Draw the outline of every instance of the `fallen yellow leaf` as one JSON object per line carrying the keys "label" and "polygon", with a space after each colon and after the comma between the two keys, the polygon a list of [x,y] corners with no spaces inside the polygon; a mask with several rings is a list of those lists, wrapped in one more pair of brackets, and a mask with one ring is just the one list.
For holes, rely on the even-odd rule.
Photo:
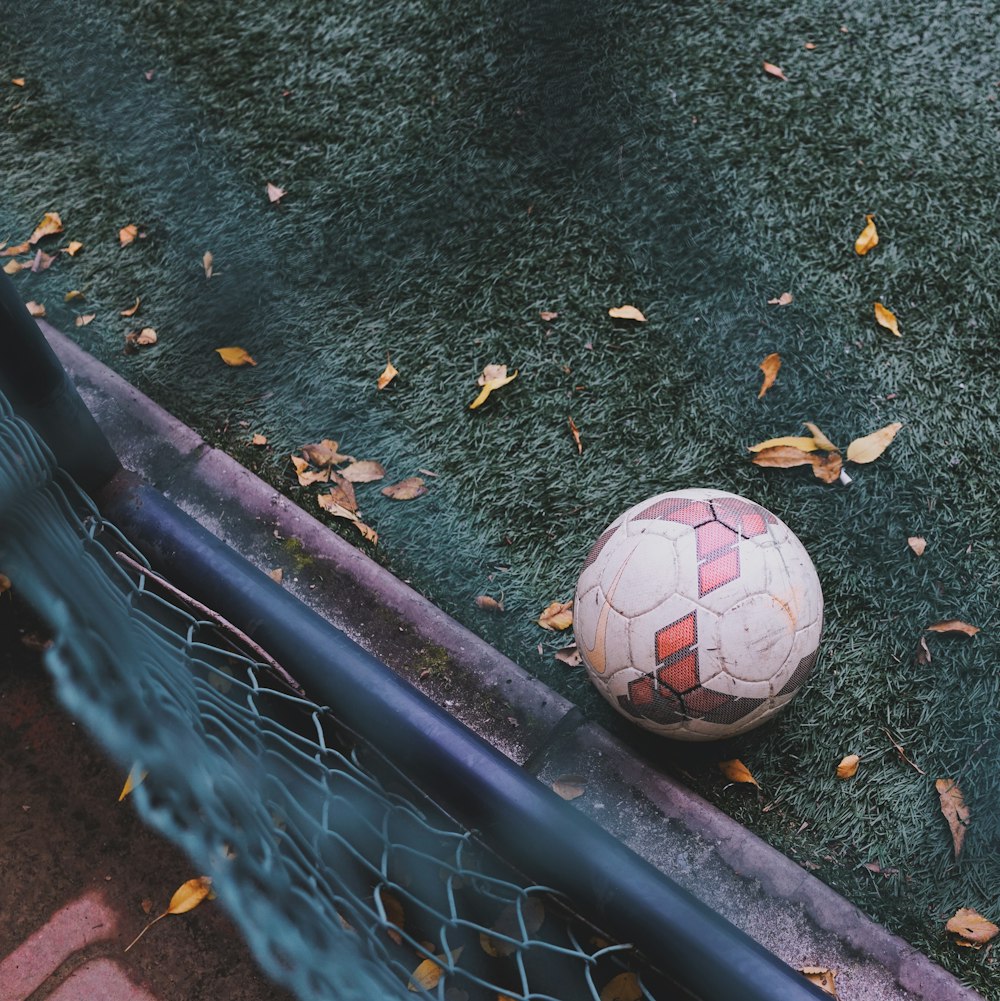
{"label": "fallen yellow leaf", "polygon": [[816,424],[807,421],[803,424],[810,432],[818,448],[828,451],[838,451],[838,447],[828,439],[826,435],[820,430]]}
{"label": "fallen yellow leaf", "polygon": [[967,947],[980,948],[996,936],[1000,928],[972,909],[966,908],[959,908],[946,924],[946,930],[958,936],[955,944]]}
{"label": "fallen yellow leaf", "polygon": [[817,986],[826,993],[836,998],[837,996],[835,985],[835,971],[822,967],[803,967],[799,971],[808,980]]}
{"label": "fallen yellow leaf", "polygon": [[211,892],[211,877],[201,876],[184,882],[173,895],[166,910],[146,925],[124,951],[128,952],[151,927],[164,917],[188,912],[198,906]]}
{"label": "fallen yellow leaf", "polygon": [[759,367],[764,376],[762,384],[758,394],[758,399],[762,398],[769,389],[773,386],[782,363],[782,359],[778,353],[771,353],[760,363]]}
{"label": "fallen yellow leaf", "polygon": [[623,306],[611,308],[607,311],[609,316],[616,319],[624,319],[639,322],[647,322],[647,319],[639,309],[631,305],[623,305]]}
{"label": "fallen yellow leaf", "polygon": [[7,247],[0,252],[0,256],[5,256],[10,257],[28,253],[31,248],[29,243],[26,242],[21,244],[9,247]]}
{"label": "fallen yellow leaf", "polygon": [[148,773],[144,770],[139,770],[137,766],[133,766],[128,775],[118,798],[119,803],[125,799],[133,790],[133,789],[144,781]]}
{"label": "fallen yellow leaf", "polygon": [[44,215],[27,241],[32,246],[45,236],[61,233],[63,229],[62,221],[58,213],[54,212],[49,212]]}
{"label": "fallen yellow leaf", "polygon": [[774,298],[767,300],[768,304],[774,305],[785,306],[793,302],[794,298],[792,294],[788,291],[781,293],[779,297]]}
{"label": "fallen yellow leaf", "polygon": [[281,198],[285,196],[287,192],[283,189],[277,186],[272,183],[268,182],[266,188],[267,195],[270,202],[275,203],[280,202]]}
{"label": "fallen yellow leaf", "polygon": [[764,72],[774,77],[783,81],[787,81],[787,78],[780,67],[765,61],[763,64],[763,68]]}
{"label": "fallen yellow leaf", "polygon": [[916,556],[922,556],[926,548],[926,541],[924,538],[915,536],[907,538],[907,543]]}
{"label": "fallen yellow leaf", "polygon": [[800,436],[786,436],[767,440],[748,447],[749,452],[756,453],[775,447],[791,447],[804,452],[811,452],[821,447],[815,438]]}
{"label": "fallen yellow leaf", "polygon": [[600,1001],[640,1001],[645,996],[636,973],[629,971],[618,974],[609,981],[600,992]]}
{"label": "fallen yellow leaf", "polygon": [[119,236],[120,246],[124,247],[134,242],[138,235],[138,227],[134,224],[129,224],[119,230]]}
{"label": "fallen yellow leaf", "polygon": [[378,533],[365,523],[360,520],[353,522],[354,526],[366,540],[370,541],[373,545],[377,545],[378,541]]}
{"label": "fallen yellow leaf", "polygon": [[11,259],[5,263],[3,270],[6,274],[11,275],[15,274],[22,270],[26,265],[15,259]]}
{"label": "fallen yellow leaf", "polygon": [[66,248],[66,253],[73,258],[85,245],[79,241],[71,241]]}
{"label": "fallen yellow leaf", "polygon": [[[524,932],[530,938],[541,928],[545,918],[544,904],[540,898],[533,896],[521,898],[520,905],[513,903],[506,905],[492,925],[489,932],[481,932],[479,938],[480,944],[484,952],[495,958],[502,958],[512,955],[517,949],[517,942],[525,941]],[[520,926],[523,919],[524,933]],[[516,941],[506,941],[511,938]]]}
{"label": "fallen yellow leaf", "polygon": [[979,632],[980,628],[969,624],[959,620],[945,620],[933,624],[927,627],[928,631],[939,633],[959,633],[968,636],[973,636]]}
{"label": "fallen yellow leaf", "polygon": [[752,784],[760,789],[759,784],[744,764],[738,758],[719,762],[718,766],[723,775],[732,782]]}
{"label": "fallen yellow leaf", "polygon": [[495,599],[487,595],[480,595],[475,598],[475,603],[479,608],[490,611],[501,612],[505,611],[503,601]]}
{"label": "fallen yellow leaf", "polygon": [[939,795],[940,808],[948,823],[953,841],[954,855],[957,860],[962,849],[966,833],[970,820],[970,811],[964,800],[963,795],[956,781],[952,779],[940,778],[935,781],[935,787]]}
{"label": "fallen yellow leaf", "polygon": [[46,311],[45,306],[32,300],[25,304],[28,312],[33,317],[39,318],[46,316]]}
{"label": "fallen yellow leaf", "polygon": [[865,255],[878,244],[879,239],[875,224],[873,215],[866,215],[866,225],[855,241],[854,248],[857,254],[863,256]]}
{"label": "fallen yellow leaf", "polygon": [[825,483],[832,483],[838,479],[842,468],[842,460],[839,452],[807,452],[797,447],[783,446],[763,448],[752,458],[752,462],[758,466],[776,468],[789,468],[801,465],[811,465],[814,475]]}
{"label": "fallen yellow leaf", "polygon": [[874,309],[875,318],[878,324],[889,330],[897,337],[901,336],[896,316],[879,302],[874,302]]}
{"label": "fallen yellow leaf", "polygon": [[580,797],[584,794],[586,788],[585,781],[581,776],[575,775],[565,775],[555,780],[552,784],[553,791],[564,800],[570,801]]}
{"label": "fallen yellow leaf", "polygon": [[85,326],[92,322],[96,318],[96,314],[90,313],[92,314],[85,314],[77,316],[75,320],[75,325],[79,327]]}
{"label": "fallen yellow leaf", "polygon": [[858,770],[860,759],[857,754],[851,754],[842,758],[836,769],[836,775],[838,779],[848,779],[854,777]]}
{"label": "fallen yellow leaf", "polygon": [[137,313],[140,307],[141,303],[140,297],[136,297],[134,304],[132,306],[121,311],[119,315],[123,317],[132,317]]}
{"label": "fallen yellow leaf", "polygon": [[847,451],[847,460],[860,464],[870,463],[879,457],[893,440],[903,425],[899,423],[892,423],[866,436],[856,439],[849,444]]}
{"label": "fallen yellow leaf", "polygon": [[362,461],[355,461],[346,466],[341,472],[344,479],[355,483],[370,482],[382,479],[385,475],[385,470],[381,464],[373,460],[366,460]]}
{"label": "fallen yellow leaf", "polygon": [[251,444],[255,446],[261,446],[266,445],[268,440],[266,436],[260,433],[255,433],[252,437]]}
{"label": "fallen yellow leaf", "polygon": [[206,251],[203,256],[202,263],[206,279],[210,279],[213,274],[213,255],[210,251]]}
{"label": "fallen yellow leaf", "polygon": [[321,482],[328,482],[330,475],[330,468],[325,468],[318,470],[310,469],[310,466],[306,459],[296,455],[291,455],[290,460],[295,469],[298,481],[300,486],[308,486],[314,483]]}
{"label": "fallen yellow leaf", "polygon": [[64,301],[69,302],[79,299],[84,299],[85,297],[82,291],[73,289],[67,292],[64,297]]}
{"label": "fallen yellow leaf", "polygon": [[477,381],[482,388],[481,392],[470,405],[469,409],[477,409],[488,398],[492,391],[508,384],[516,378],[518,374],[517,369],[508,377],[506,365],[488,365]]}
{"label": "fallen yellow leaf", "polygon": [[381,489],[381,493],[390,499],[403,501],[412,500],[427,493],[427,488],[424,481],[421,477],[410,477]]}
{"label": "fallen yellow leaf", "polygon": [[256,366],[256,362],[244,348],[236,346],[222,348],[216,349],[215,350],[226,365],[235,367],[246,365]]}
{"label": "fallen yellow leaf", "polygon": [[563,602],[555,601],[547,605],[537,621],[538,625],[545,629],[555,631],[561,631],[571,627],[573,619],[572,601]]}
{"label": "fallen yellow leaf", "polygon": [[[436,988],[445,971],[438,961],[431,959],[425,959],[418,966],[412,975],[408,983],[408,991],[426,991]],[[450,952],[450,963],[456,962],[460,956],[465,946]]]}
{"label": "fallen yellow leaf", "polygon": [[11,81],[12,85],[22,88],[25,86],[25,78],[12,78]]}
{"label": "fallen yellow leaf", "polygon": [[379,376],[377,380],[377,389],[381,390],[388,386],[398,374],[398,370],[393,366],[387,354],[387,363],[385,368]]}
{"label": "fallen yellow leaf", "polygon": [[572,417],[570,415],[567,419],[571,434],[578,450],[578,454],[582,454],[582,443],[580,433]]}

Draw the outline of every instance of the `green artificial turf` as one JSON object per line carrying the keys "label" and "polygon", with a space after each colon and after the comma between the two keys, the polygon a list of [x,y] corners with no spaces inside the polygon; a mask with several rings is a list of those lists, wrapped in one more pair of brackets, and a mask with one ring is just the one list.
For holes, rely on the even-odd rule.
{"label": "green artificial turf", "polygon": [[[984,3],[820,3],[487,2],[183,3],[62,1],[7,10],[0,68],[1,239],[24,240],[44,211],[59,210],[69,239],[87,246],[43,273],[15,276],[24,297],[45,303],[51,320],[174,412],[316,513],[315,488],[297,487],[286,456],[301,444],[333,436],[349,454],[383,461],[392,481],[430,468],[429,494],[409,503],[389,501],[374,484],[357,488],[364,516],[381,534],[375,555],[429,597],[871,913],[990,997],[1000,992],[1000,972],[990,953],[955,949],[942,926],[959,906],[1000,920],[1000,678],[997,671],[1000,493],[991,463],[1000,448],[998,410],[997,9]],[[734,491],[765,505],[793,527],[814,558],[828,602],[823,657],[810,685],[777,725],[730,746],[708,749],[669,745],[634,731],[551,654],[567,640],[532,623],[547,602],[569,598],[588,545],[617,513],[650,494],[693,485]],[[840,444],[896,420],[905,428],[877,463],[852,469],[853,485],[822,485],[805,470],[759,470],[748,463],[747,444],[799,430],[810,419]],[[958,863],[932,782],[957,777],[973,814]],[[983,628],[975,638],[932,636],[930,664],[913,661],[925,625],[958,617]],[[476,376],[490,362],[519,369],[519,377],[472,413]],[[724,787],[712,757],[741,756],[763,787]],[[784,361],[776,386],[758,401],[759,361],[774,350]],[[125,356],[124,332],[148,324],[159,331],[157,346]],[[212,350],[236,343],[251,351],[257,368],[226,369]],[[863,259],[851,247],[872,212],[882,243]],[[644,310],[648,324],[613,323],[606,309],[629,302]],[[875,299],[898,314],[901,339],[874,325]],[[847,752],[863,757],[857,778],[837,782],[833,768]],[[373,385],[389,352],[401,375],[381,394]],[[503,616],[475,607],[478,594],[504,598]],[[135,222],[146,236],[122,249],[117,230]],[[885,729],[903,744],[922,775],[895,754]],[[267,202],[268,181],[288,191],[278,205]],[[922,558],[907,549],[909,535],[928,539]],[[782,66],[787,82],[764,74],[763,60]],[[570,416],[583,434],[579,456],[568,431]],[[785,290],[796,297],[786,308],[766,304]],[[70,288],[86,291],[84,303],[61,302]],[[203,252],[213,253],[215,276],[204,278]],[[141,295],[138,318],[117,315]],[[97,320],[77,329],[74,315],[93,312]]]}

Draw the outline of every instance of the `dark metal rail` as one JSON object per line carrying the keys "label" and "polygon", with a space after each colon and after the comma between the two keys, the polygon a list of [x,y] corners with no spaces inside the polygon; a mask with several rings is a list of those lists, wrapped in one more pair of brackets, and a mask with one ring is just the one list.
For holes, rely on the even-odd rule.
{"label": "dark metal rail", "polygon": [[624,941],[632,942],[653,963],[705,1001],[809,1001],[826,996],[796,972],[538,782],[191,519],[158,492],[121,468],[61,367],[4,276],[0,275],[0,387],[43,435],[68,472],[87,486],[102,510],[169,580],[234,623],[274,656],[315,701],[327,704],[345,724],[398,765],[424,790],[528,876],[565,894],[578,909]]}

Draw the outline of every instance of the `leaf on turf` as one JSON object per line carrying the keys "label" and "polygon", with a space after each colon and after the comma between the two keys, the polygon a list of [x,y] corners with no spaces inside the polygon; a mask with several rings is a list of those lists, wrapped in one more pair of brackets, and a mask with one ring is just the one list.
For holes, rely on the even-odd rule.
{"label": "leaf on turf", "polygon": [[11,79],[11,84],[20,88],[24,87],[26,82],[25,78],[20,77]]}
{"label": "leaf on turf", "polygon": [[148,773],[144,770],[139,769],[138,765],[133,766],[128,775],[118,798],[118,802],[123,801],[133,790],[133,789],[144,781]]}
{"label": "leaf on turf", "polygon": [[838,447],[820,430],[816,424],[807,421],[803,424],[810,432],[817,447],[826,451],[838,451]]}
{"label": "leaf on turf", "polygon": [[751,784],[759,788],[759,784],[745,765],[738,759],[732,759],[718,762],[718,766],[723,775],[732,782],[737,783],[744,783]]}
{"label": "leaf on turf", "polygon": [[132,317],[137,313],[140,307],[141,303],[140,297],[136,297],[134,304],[130,307],[121,311],[119,315],[123,317]]}
{"label": "leaf on turf", "polygon": [[856,439],[849,444],[847,451],[847,459],[852,462],[863,464],[869,463],[881,456],[903,425],[897,422],[888,425],[866,436]]}
{"label": "leaf on turf", "polygon": [[583,795],[586,789],[585,779],[578,775],[564,775],[555,780],[552,784],[552,788],[560,798],[569,801],[576,799]]}
{"label": "leaf on turf", "polygon": [[270,182],[267,182],[266,191],[268,198],[271,203],[278,203],[286,195],[286,191]]}
{"label": "leaf on turf", "polygon": [[409,477],[399,482],[382,488],[381,493],[392,500],[407,501],[420,497],[429,491],[421,477]]}
{"label": "leaf on turf", "polygon": [[[407,986],[409,990],[414,992],[432,990],[437,987],[444,973],[444,969],[437,961],[430,959],[425,959],[418,966],[411,976]],[[456,962],[464,949],[464,945],[450,953],[450,963]]]}
{"label": "leaf on turf", "polygon": [[785,436],[766,440],[755,445],[747,447],[749,452],[756,453],[778,447],[790,447],[805,452],[811,452],[820,447],[817,441],[813,438],[801,436]]}
{"label": "leaf on turf", "polygon": [[764,72],[771,76],[786,82],[787,78],[781,69],[781,68],[774,64],[764,61],[763,64],[763,68]]}
{"label": "leaf on turf", "polygon": [[69,256],[74,257],[85,245],[79,241],[71,241],[64,250]]}
{"label": "leaf on turf", "polygon": [[290,456],[290,461],[295,469],[297,478],[300,486],[308,486],[314,483],[321,482],[329,482],[330,472],[329,467],[318,470],[312,469],[308,461],[301,457],[294,454]]}
{"label": "leaf on turf", "polygon": [[210,279],[213,275],[213,255],[210,251],[206,251],[203,256],[202,261],[204,271],[206,279]]}
{"label": "leaf on turf", "polygon": [[880,303],[876,301],[874,304],[874,313],[876,321],[879,325],[889,330],[897,337],[901,336],[898,326],[898,322],[895,314]]}
{"label": "leaf on turf", "polygon": [[313,465],[321,467],[353,462],[354,458],[339,451],[339,443],[330,439],[323,439],[322,441],[301,446],[300,450],[308,461]]}
{"label": "leaf on turf", "polygon": [[582,657],[576,644],[575,643],[556,651],[554,655],[556,659],[567,666],[572,668],[579,667],[582,663]]}
{"label": "leaf on turf", "polygon": [[933,624],[927,627],[927,630],[936,633],[958,633],[971,637],[980,631],[980,628],[969,624],[959,620],[945,620]]}
{"label": "leaf on turf", "polygon": [[773,305],[785,306],[792,303],[794,300],[792,293],[786,291],[780,294],[778,297],[767,300],[767,303]]}
{"label": "leaf on turf", "polygon": [[266,436],[260,433],[255,433],[251,439],[251,445],[256,446],[262,446],[267,444],[268,440]]}
{"label": "leaf on turf", "polygon": [[[804,451],[798,447],[784,446],[765,447],[753,457],[752,462],[758,466],[774,468],[789,468],[801,465],[811,465],[814,475],[825,483],[833,483],[839,476],[843,465],[839,452],[828,452]],[[808,439],[815,449],[815,441]]]}
{"label": "leaf on turf", "polygon": [[925,538],[913,536],[907,539],[907,544],[917,557],[922,556],[926,549],[927,544]]}
{"label": "leaf on turf", "polygon": [[356,510],[344,505],[335,493],[332,492],[328,494],[321,494],[317,495],[317,502],[320,508],[333,517],[341,518],[346,520],[357,521],[358,517]]}
{"label": "leaf on turf", "polygon": [[875,224],[873,215],[866,215],[866,225],[855,241],[854,248],[857,254],[863,256],[865,255],[878,244],[879,238]]}
{"label": "leaf on turf", "polygon": [[71,302],[80,299],[84,299],[85,295],[82,291],[73,289],[67,292],[64,297],[64,301]]}
{"label": "leaf on turf", "polygon": [[839,779],[848,779],[854,777],[858,770],[860,759],[857,754],[851,754],[843,757],[836,769],[836,777]]}
{"label": "leaf on turf", "polygon": [[124,247],[134,242],[138,235],[138,227],[134,224],[129,224],[119,230],[119,238],[120,246]]}
{"label": "leaf on turf", "polygon": [[49,268],[55,260],[55,256],[47,254],[39,248],[32,261],[31,270],[34,273],[39,273]]}
{"label": "leaf on turf", "polygon": [[547,605],[537,621],[538,625],[545,629],[555,631],[562,631],[570,627],[573,622],[573,601],[563,602],[555,601]]}
{"label": "leaf on turf", "polygon": [[[482,950],[495,959],[512,955],[517,949],[517,941],[524,941],[526,932],[528,940],[535,935],[544,923],[545,915],[544,904],[538,897],[528,896],[521,899],[520,904],[512,903],[505,906],[489,930],[480,933],[479,939]],[[516,941],[506,941],[511,938]]]}
{"label": "leaf on turf", "polygon": [[918,647],[914,658],[916,665],[923,666],[929,665],[932,661],[932,657],[930,649],[924,636],[921,636],[918,641]]}
{"label": "leaf on turf", "polygon": [[835,987],[835,971],[824,967],[804,967],[799,969],[799,972],[808,980],[826,993],[836,998],[838,997]]}
{"label": "leaf on turf", "polygon": [[154,344],[158,341],[158,336],[155,328],[147,327],[141,329],[135,338],[135,344],[142,346],[149,346]]}
{"label": "leaf on turf", "polygon": [[75,325],[79,327],[85,326],[92,322],[96,318],[96,314],[93,313],[89,314],[78,315],[75,320]]}
{"label": "leaf on turf", "polygon": [[640,1001],[645,996],[636,973],[629,971],[616,974],[602,989],[599,996],[600,1001]]}
{"label": "leaf on turf", "polygon": [[128,952],[150,928],[163,918],[169,915],[175,915],[185,913],[197,907],[211,892],[211,877],[201,876],[187,881],[179,887],[172,897],[166,910],[146,925],[124,951]]}
{"label": "leaf on turf", "polygon": [[32,317],[40,318],[46,316],[46,311],[45,306],[32,300],[26,303],[26,309]]}
{"label": "leaf on turf", "polygon": [[227,366],[237,367],[247,365],[256,366],[257,363],[244,348],[236,346],[231,346],[222,348],[214,349]]}
{"label": "leaf on turf", "polygon": [[572,417],[570,415],[567,419],[569,428],[579,454],[582,454],[582,443],[580,433]]}
{"label": "leaf on turf", "polygon": [[782,363],[782,360],[779,353],[771,353],[760,363],[759,367],[764,376],[762,384],[758,394],[758,399],[762,398],[769,389],[773,386]]}
{"label": "leaf on turf", "polygon": [[964,800],[962,792],[955,780],[947,778],[938,778],[934,784],[939,796],[941,811],[948,823],[953,841],[954,855],[957,860],[962,849],[966,833],[970,820],[970,811]]}
{"label": "leaf on turf", "polygon": [[496,612],[504,612],[505,608],[502,600],[498,600],[488,595],[480,595],[475,598],[475,604],[481,609]]}
{"label": "leaf on turf", "polygon": [[26,242],[21,244],[9,247],[7,247],[0,252],[0,256],[12,257],[29,252],[31,248],[29,243]]}
{"label": "leaf on turf", "polygon": [[957,936],[955,944],[963,947],[980,948],[994,938],[1000,930],[996,925],[971,908],[959,908],[953,916],[946,922],[946,930]]}
{"label": "leaf on turf", "polygon": [[365,539],[375,545],[377,545],[379,537],[377,532],[364,522],[359,520],[354,522],[354,526]]}
{"label": "leaf on turf", "polygon": [[387,363],[385,368],[382,373],[378,376],[377,383],[377,389],[381,390],[388,386],[398,374],[398,370],[393,365],[387,353]]}
{"label": "leaf on turf", "polygon": [[542,311],[538,314],[543,321],[548,322],[552,321],[559,316],[558,312],[554,311]]}
{"label": "leaf on turf", "polygon": [[630,320],[638,322],[647,322],[647,319],[639,309],[631,305],[623,305],[619,307],[609,308],[608,315],[615,319],[621,319]]}
{"label": "leaf on turf", "polygon": [[3,270],[6,274],[11,275],[18,273],[26,267],[26,265],[16,259],[12,259],[4,263]]}
{"label": "leaf on turf", "polygon": [[46,212],[27,241],[32,246],[45,236],[57,234],[63,232],[63,226],[61,218],[57,212]]}
{"label": "leaf on turf", "polygon": [[477,382],[482,388],[480,393],[470,405],[469,409],[476,409],[483,404],[493,391],[513,381],[518,375],[517,369],[511,375],[507,376],[507,365],[492,364],[485,367],[482,374],[478,377]]}
{"label": "leaf on turf", "polygon": [[354,483],[370,482],[382,479],[385,475],[385,470],[379,462],[373,460],[353,461],[340,472],[343,478]]}

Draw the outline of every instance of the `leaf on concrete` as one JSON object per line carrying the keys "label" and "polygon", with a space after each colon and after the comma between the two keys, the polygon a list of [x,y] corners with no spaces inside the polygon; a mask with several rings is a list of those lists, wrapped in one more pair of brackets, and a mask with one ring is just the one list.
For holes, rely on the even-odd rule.
{"label": "leaf on concrete", "polygon": [[421,477],[409,477],[397,483],[382,488],[381,493],[392,500],[406,501],[414,499],[427,493],[428,489]]}
{"label": "leaf on concrete", "polygon": [[903,425],[897,422],[888,425],[866,436],[856,439],[849,444],[847,451],[847,460],[859,464],[870,463],[879,457],[893,440]]}
{"label": "leaf on concrete", "polygon": [[277,583],[281,584],[283,580],[283,569],[279,567],[268,570],[268,576]]}
{"label": "leaf on concrete", "polygon": [[166,910],[146,925],[124,951],[128,952],[151,927],[164,917],[188,912],[196,907],[211,894],[211,877],[201,876],[184,882],[173,895]]}
{"label": "leaf on concrete", "polygon": [[61,218],[57,212],[46,212],[27,241],[32,246],[45,236],[56,234],[63,232],[63,226]]}
{"label": "leaf on concrete", "polygon": [[627,971],[618,974],[614,977],[601,989],[599,997],[601,1001],[642,1001],[644,994],[637,973]]}
{"label": "leaf on concrete", "polygon": [[964,797],[956,781],[948,778],[938,778],[934,784],[939,796],[941,810],[947,821],[952,835],[955,859],[959,858],[970,819],[970,811],[964,800]]}
{"label": "leaf on concrete", "polygon": [[385,470],[379,462],[372,460],[355,461],[346,466],[341,472],[344,479],[355,483],[370,482],[382,479],[385,475]]}
{"label": "leaf on concrete", "polygon": [[138,235],[138,227],[134,224],[129,224],[119,230],[119,238],[120,246],[124,247],[134,242]]}
{"label": "leaf on concrete", "polygon": [[759,788],[759,784],[745,765],[738,758],[719,762],[718,766],[723,775],[730,781],[736,783],[744,783],[751,784]]}
{"label": "leaf on concrete", "polygon": [[877,323],[881,326],[889,330],[897,337],[901,336],[898,326],[898,322],[894,313],[882,305],[882,303],[876,301],[874,304],[874,313]]}
{"label": "leaf on concrete", "polygon": [[584,778],[578,775],[565,775],[556,779],[552,784],[552,788],[562,799],[570,801],[580,797],[586,792],[586,783]]}
{"label": "leaf on concrete", "polygon": [[144,770],[139,769],[138,765],[134,765],[128,775],[118,798],[118,802],[123,801],[133,790],[133,789],[144,781],[148,773]]}
{"label": "leaf on concrete", "polygon": [[977,634],[981,628],[969,624],[959,620],[945,620],[933,624],[927,627],[927,630],[936,633],[957,633],[971,637]]}
{"label": "leaf on concrete", "polygon": [[377,389],[382,390],[388,386],[398,374],[398,370],[393,365],[387,354],[387,363],[385,368],[379,376],[377,380]]}
{"label": "leaf on concrete", "polygon": [[860,759],[857,754],[851,754],[843,757],[836,769],[836,777],[843,780],[854,777],[858,770]]}
{"label": "leaf on concrete", "polygon": [[132,317],[137,313],[141,305],[141,298],[137,296],[133,305],[121,311],[119,315],[123,317]]}
{"label": "leaf on concrete", "polygon": [[815,967],[812,966],[800,968],[799,972],[808,980],[826,993],[836,998],[838,997],[835,987],[835,971],[824,967]]}
{"label": "leaf on concrete", "polygon": [[865,255],[878,244],[879,238],[874,221],[874,216],[870,214],[866,216],[866,225],[861,232],[855,241],[854,248],[857,254],[863,256]]}
{"label": "leaf on concrete", "polygon": [[922,556],[926,549],[927,544],[925,538],[913,536],[907,539],[907,543],[909,547],[914,553],[918,557]]}
{"label": "leaf on concrete", "polygon": [[609,308],[608,315],[615,319],[620,319],[631,320],[637,322],[647,322],[647,319],[639,309],[631,305],[623,305],[619,307]]}
{"label": "leaf on concrete", "polygon": [[773,386],[782,363],[782,360],[779,353],[771,353],[760,363],[759,367],[764,376],[762,384],[758,394],[758,399],[762,398],[769,389]]}
{"label": "leaf on concrete", "polygon": [[253,359],[247,351],[241,347],[235,346],[214,349],[227,366],[237,367],[247,365],[256,366],[257,362]]}
{"label": "leaf on concrete", "polygon": [[980,948],[996,936],[1000,928],[972,909],[966,908],[959,908],[946,924],[946,930],[957,936],[955,944],[963,947]]}
{"label": "leaf on concrete", "polygon": [[764,72],[771,76],[783,81],[787,81],[787,78],[781,69],[781,68],[774,64],[765,61],[762,63]]}
{"label": "leaf on concrete", "polygon": [[573,621],[573,601],[563,602],[555,601],[547,605],[537,621],[538,625],[545,629],[555,631],[562,631],[570,627]]}

